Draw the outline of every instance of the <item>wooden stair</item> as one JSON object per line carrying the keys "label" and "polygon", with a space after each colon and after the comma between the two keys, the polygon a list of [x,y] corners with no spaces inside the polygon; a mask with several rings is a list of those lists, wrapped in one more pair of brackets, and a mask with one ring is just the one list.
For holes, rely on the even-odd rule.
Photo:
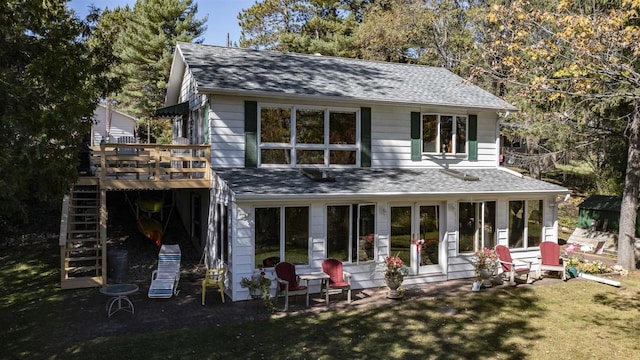
{"label": "wooden stair", "polygon": [[61,269],[61,289],[85,288],[106,285],[106,241],[104,237],[106,232],[102,227],[106,225],[101,219],[105,218],[103,206],[105,198],[104,191],[101,191],[98,180],[81,180],[74,187],[69,195],[65,196],[63,203],[60,233]]}

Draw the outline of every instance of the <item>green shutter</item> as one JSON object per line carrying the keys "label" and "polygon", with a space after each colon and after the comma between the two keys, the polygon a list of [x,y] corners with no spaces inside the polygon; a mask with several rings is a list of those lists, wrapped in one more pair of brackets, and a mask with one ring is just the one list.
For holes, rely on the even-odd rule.
{"label": "green shutter", "polygon": [[411,112],[411,161],[421,161],[422,156],[421,155],[421,145],[420,122],[420,112]]}
{"label": "green shutter", "polygon": [[469,155],[468,157],[470,161],[478,161],[478,155],[477,132],[477,115],[469,115],[468,120],[469,118],[469,130],[468,139],[469,139],[468,143]]}
{"label": "green shutter", "polygon": [[371,167],[371,108],[367,108],[363,107],[361,111],[361,167]]}
{"label": "green shutter", "polygon": [[209,112],[210,108],[209,101],[208,98],[205,103],[203,118],[204,134],[204,144],[209,144],[210,142],[210,137],[209,139],[210,133],[210,129],[209,124],[210,126],[209,117]]}
{"label": "green shutter", "polygon": [[245,121],[245,167],[249,168],[253,168],[257,167],[258,157],[257,120],[258,115],[257,112],[257,102],[253,101],[245,101],[244,111]]}

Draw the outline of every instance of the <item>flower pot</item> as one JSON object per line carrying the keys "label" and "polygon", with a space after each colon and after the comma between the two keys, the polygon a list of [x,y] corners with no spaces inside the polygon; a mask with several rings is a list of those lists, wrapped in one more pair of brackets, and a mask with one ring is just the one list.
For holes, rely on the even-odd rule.
{"label": "flower pot", "polygon": [[485,287],[491,287],[492,285],[491,281],[492,271],[488,269],[480,269],[479,273],[482,279],[482,286]]}
{"label": "flower pot", "polygon": [[257,288],[250,288],[249,291],[250,297],[253,299],[257,299],[261,297],[262,297],[262,293],[261,289]]}
{"label": "flower pot", "polygon": [[403,292],[399,290],[401,286],[404,277],[400,274],[395,274],[397,275],[385,276],[385,282],[389,290],[387,297],[394,299],[403,298]]}

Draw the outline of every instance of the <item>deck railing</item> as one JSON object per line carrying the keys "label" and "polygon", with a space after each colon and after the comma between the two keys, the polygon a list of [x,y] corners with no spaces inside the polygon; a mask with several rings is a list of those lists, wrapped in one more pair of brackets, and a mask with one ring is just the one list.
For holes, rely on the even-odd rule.
{"label": "deck railing", "polygon": [[94,163],[99,165],[96,169],[96,176],[100,177],[102,184],[142,182],[173,182],[177,187],[180,182],[206,181],[210,180],[210,147],[206,145],[180,145],[158,144],[126,144],[106,143],[100,145],[99,151],[93,153]]}

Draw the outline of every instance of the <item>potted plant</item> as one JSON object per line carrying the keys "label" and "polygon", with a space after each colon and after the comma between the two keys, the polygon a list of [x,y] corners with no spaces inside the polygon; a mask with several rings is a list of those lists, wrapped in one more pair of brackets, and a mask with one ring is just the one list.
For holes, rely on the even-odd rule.
{"label": "potted plant", "polygon": [[399,253],[394,256],[387,256],[385,259],[385,282],[389,290],[388,297],[394,299],[398,298],[402,298],[404,294],[404,290],[401,286],[404,278],[409,273],[409,269],[406,265],[405,266],[403,260],[399,257]]}
{"label": "potted plant", "polygon": [[482,286],[487,287],[491,287],[491,277],[495,272],[497,267],[498,257],[496,253],[492,250],[485,247],[482,249],[475,252],[473,261],[476,278],[476,282],[480,282]]}
{"label": "potted plant", "polygon": [[270,290],[271,280],[266,277],[264,271],[261,267],[258,273],[254,273],[250,278],[243,277],[240,283],[241,287],[249,289],[249,293],[251,297],[256,299],[261,297],[268,311],[273,312],[275,311],[275,307],[271,300],[270,294]]}

